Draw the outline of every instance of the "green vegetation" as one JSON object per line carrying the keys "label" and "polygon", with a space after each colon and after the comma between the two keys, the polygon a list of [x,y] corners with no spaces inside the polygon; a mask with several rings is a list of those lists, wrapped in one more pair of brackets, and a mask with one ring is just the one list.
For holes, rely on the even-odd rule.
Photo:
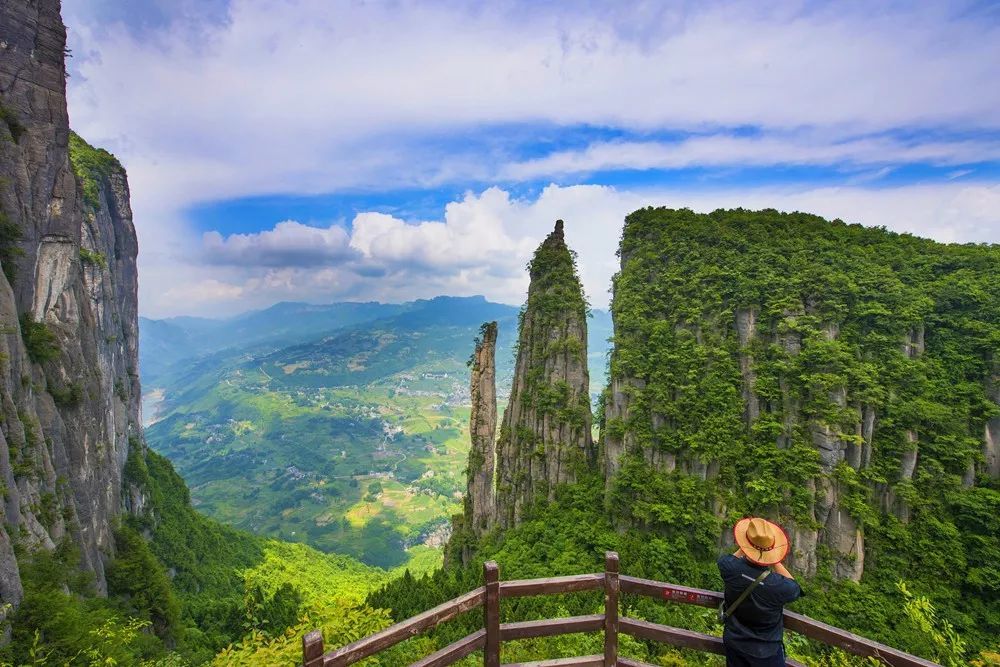
{"label": "green vegetation", "polygon": [[92,578],[78,569],[79,555],[70,541],[63,541],[54,552],[39,551],[29,556],[19,549],[20,574],[24,589],[24,599],[11,620],[11,642],[0,650],[0,664],[21,665],[59,665],[152,664],[152,656],[163,653],[162,643],[156,638],[141,631],[147,625],[143,621],[127,616],[115,601],[98,597],[94,594]]}
{"label": "green vegetation", "polygon": [[0,118],[10,135],[11,140],[16,143],[19,142],[20,138],[26,130],[26,127],[20,122],[15,111],[10,108],[0,103]]}
{"label": "green vegetation", "polygon": [[[465,568],[455,567],[419,577],[402,576],[368,597],[368,605],[391,610],[393,621],[399,621],[481,585],[482,561],[497,560],[503,579],[544,577],[602,571],[605,550],[618,550],[623,574],[720,591],[722,585],[714,562],[699,558],[691,540],[680,531],[670,535],[635,527],[622,531],[601,507],[604,490],[603,479],[593,474],[575,485],[558,489],[556,502],[536,511],[518,527],[486,538],[474,563]],[[903,571],[895,578],[862,585],[825,576],[804,583],[808,595],[791,606],[793,610],[946,664],[975,657],[992,645],[996,651],[995,636],[970,623],[959,629],[932,599],[914,592],[913,571]],[[599,592],[507,600],[501,604],[501,622],[602,613],[604,600]],[[622,597],[623,613],[631,617],[717,635],[721,630],[710,609],[663,602],[642,596],[626,595]],[[504,644],[503,662],[600,653],[600,636],[576,635],[566,637]],[[378,664],[393,665],[415,660],[481,627],[481,615],[473,612],[446,624],[423,640],[407,642],[398,652],[387,654]],[[625,641],[621,654],[652,664],[718,664],[716,657],[652,642]],[[867,664],[843,653],[788,631],[785,642],[791,656],[811,666]]]}
{"label": "green vegetation", "polygon": [[306,546],[265,540],[218,524],[192,510],[185,485],[166,460],[150,451],[143,455],[139,441],[133,439],[125,470],[125,482],[145,489],[149,499],[143,517],[129,517],[115,531],[116,557],[106,567],[108,598],[96,596],[92,576],[79,569],[79,555],[70,541],[62,542],[53,553],[42,550],[29,554],[17,547],[25,598],[11,621],[12,642],[0,650],[0,665],[100,665],[123,664],[159,667],[206,664],[215,660],[218,665],[268,664],[294,666],[300,657],[302,633],[321,626],[333,641],[350,641],[389,624],[387,613],[364,606],[363,597],[395,576],[343,556],[322,554]]}
{"label": "green vegetation", "polygon": [[69,141],[69,157],[78,184],[82,193],[84,205],[95,211],[100,205],[100,192],[101,184],[110,176],[113,171],[121,171],[122,167],[115,156],[104,149],[94,147],[90,145],[77,134],[71,131]]}
{"label": "green vegetation", "polygon": [[56,386],[50,383],[47,389],[57,406],[65,408],[77,407],[81,402],[83,398],[83,387],[81,383],[77,382],[73,382],[63,387]]}
{"label": "green vegetation", "polygon": [[79,255],[82,263],[98,267],[101,269],[106,269],[108,265],[107,259],[102,252],[94,251],[81,247],[79,251]]}
{"label": "green vegetation", "polygon": [[29,358],[36,363],[41,363],[59,358],[60,350],[57,337],[45,322],[36,322],[29,311],[21,315],[20,322],[21,333]]}
{"label": "green vegetation", "polygon": [[24,251],[19,245],[23,237],[23,233],[19,225],[9,219],[6,214],[0,211],[0,264],[8,282],[13,285],[15,281],[17,260],[24,255]]}
{"label": "green vegetation", "polygon": [[[999,629],[1000,526],[990,513],[1000,507],[1000,482],[983,472],[969,479],[970,466],[981,465],[985,424],[1000,411],[988,394],[995,379],[1000,347],[1000,247],[945,244],[807,215],[736,210],[700,215],[685,210],[643,209],[628,216],[621,246],[623,269],[615,278],[616,349],[611,362],[611,378],[640,378],[640,387],[631,388],[628,418],[608,420],[604,429],[611,437],[629,433],[637,454],[627,456],[607,500],[615,521],[669,536],[685,536],[692,553],[707,563],[714,557],[719,529],[746,514],[767,514],[806,528],[817,528],[818,478],[830,478],[844,507],[864,531],[867,558],[862,583],[851,594],[875,610],[900,597],[895,582],[903,575],[972,646],[981,649]],[[849,585],[831,583],[838,556],[821,546],[818,552],[824,616],[850,618],[851,597],[836,594]],[[678,468],[713,465],[713,475],[652,472],[637,452],[653,449],[677,457]],[[748,352],[761,414],[747,429],[740,355]],[[826,429],[844,451],[840,462],[823,461],[814,440],[817,429]],[[735,322],[740,312],[754,312],[756,333],[742,350]],[[863,634],[887,636],[887,621],[868,611],[870,623],[855,625]],[[902,473],[901,457],[916,446],[920,457],[912,478]],[[876,416],[870,435],[861,430],[865,410]]]}

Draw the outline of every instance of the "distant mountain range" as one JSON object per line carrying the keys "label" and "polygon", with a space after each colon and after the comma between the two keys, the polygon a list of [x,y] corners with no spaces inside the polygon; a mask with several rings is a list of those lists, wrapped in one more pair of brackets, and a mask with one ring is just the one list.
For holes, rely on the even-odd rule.
{"label": "distant mountain range", "polygon": [[[196,367],[208,356],[222,351],[235,352],[265,346],[281,348],[310,343],[334,332],[382,320],[390,327],[416,328],[434,323],[460,327],[477,327],[483,322],[517,316],[518,309],[512,306],[490,302],[481,296],[465,297],[440,296],[432,299],[393,304],[374,302],[343,302],[327,304],[312,304],[300,302],[281,302],[264,309],[220,319],[184,316],[161,319],[139,318],[140,345],[139,350],[140,373],[144,388],[157,389],[167,376]],[[613,329],[608,311],[595,309],[589,321],[589,352],[592,387],[603,388],[607,354]],[[511,365],[513,356],[505,362],[502,351],[511,349],[516,331],[501,328],[497,363]]]}

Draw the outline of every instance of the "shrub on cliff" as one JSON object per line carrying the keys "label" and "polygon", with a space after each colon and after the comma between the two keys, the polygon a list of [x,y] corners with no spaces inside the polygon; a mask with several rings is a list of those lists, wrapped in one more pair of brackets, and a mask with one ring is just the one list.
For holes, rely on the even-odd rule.
{"label": "shrub on cliff", "polygon": [[41,363],[55,359],[59,356],[60,350],[56,336],[44,322],[36,322],[31,313],[24,313],[20,319],[21,333],[29,358],[36,363]]}

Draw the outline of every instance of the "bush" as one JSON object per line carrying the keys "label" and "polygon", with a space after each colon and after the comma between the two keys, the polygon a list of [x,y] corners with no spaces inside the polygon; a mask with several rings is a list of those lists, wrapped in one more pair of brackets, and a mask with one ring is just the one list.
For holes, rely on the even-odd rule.
{"label": "bush", "polygon": [[31,313],[25,313],[20,317],[21,333],[29,358],[36,363],[41,363],[55,359],[59,356],[60,350],[56,336],[44,322],[36,322]]}
{"label": "bush", "polygon": [[23,237],[22,229],[7,217],[4,213],[0,212],[0,262],[5,276],[10,284],[14,285],[16,270],[16,260],[24,255],[24,251],[20,248],[19,244]]}
{"label": "bush", "polygon": [[64,387],[49,386],[48,391],[56,405],[63,408],[70,408],[78,406],[81,402],[83,397],[83,388],[80,383],[74,382]]}
{"label": "bush", "polygon": [[140,534],[130,527],[124,526],[115,531],[116,558],[107,569],[106,574],[109,595],[120,596],[129,615],[149,622],[154,633],[162,639],[173,639],[180,617],[180,608],[164,569]]}
{"label": "bush", "polygon": [[137,664],[149,651],[149,636],[138,631],[147,624],[139,619],[123,617],[109,601],[94,595],[92,577],[79,569],[79,553],[69,540],[63,542],[52,552],[41,550],[30,555],[19,553],[20,573],[25,594],[22,603],[11,619],[11,641],[0,650],[0,664],[58,665],[65,664]]}
{"label": "bush", "polygon": [[96,266],[102,269],[107,268],[108,264],[107,260],[103,253],[87,249],[81,247],[79,253],[80,258],[82,263]]}
{"label": "bush", "polygon": [[100,204],[100,185],[110,174],[114,169],[121,169],[120,164],[112,154],[105,150],[92,147],[75,132],[71,132],[69,142],[69,155],[74,174],[82,192],[84,204],[91,209],[97,209]]}
{"label": "bush", "polygon": [[0,121],[3,121],[7,128],[13,141],[17,143],[26,130],[26,128],[17,117],[15,112],[9,108],[0,103]]}

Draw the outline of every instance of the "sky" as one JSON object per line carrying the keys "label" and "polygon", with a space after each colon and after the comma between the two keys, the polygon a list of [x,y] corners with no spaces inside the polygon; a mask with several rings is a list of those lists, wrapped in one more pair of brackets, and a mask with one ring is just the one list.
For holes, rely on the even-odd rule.
{"label": "sky", "polygon": [[90,142],[115,152],[128,171],[140,251],[140,313],[150,317],[185,315],[225,316],[283,301],[402,301],[439,295],[484,295],[496,301],[519,305],[527,292],[526,262],[557,218],[562,218],[591,305],[606,308],[624,215],[642,206],[799,210],[950,242],[1000,242],[1000,4],[993,2],[653,2],[649,1],[507,2],[312,0],[63,0],[63,15],[69,31],[69,112],[73,128]]}

